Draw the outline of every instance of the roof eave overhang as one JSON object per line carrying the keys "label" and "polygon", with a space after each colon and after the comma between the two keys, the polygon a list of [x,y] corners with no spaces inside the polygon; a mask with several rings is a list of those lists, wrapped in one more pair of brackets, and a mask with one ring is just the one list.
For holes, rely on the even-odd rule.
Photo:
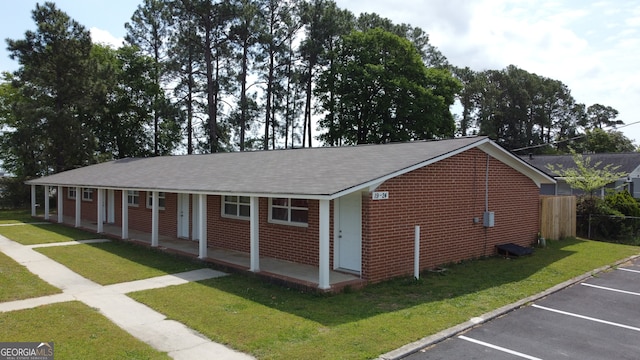
{"label": "roof eave overhang", "polygon": [[529,178],[539,187],[543,184],[555,184],[556,180],[552,177],[529,164],[528,163],[492,141],[488,141],[478,146],[479,149],[517,170]]}

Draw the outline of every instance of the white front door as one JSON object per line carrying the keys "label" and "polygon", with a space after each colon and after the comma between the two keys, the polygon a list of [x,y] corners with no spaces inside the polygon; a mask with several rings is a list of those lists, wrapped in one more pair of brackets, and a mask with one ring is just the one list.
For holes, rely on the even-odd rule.
{"label": "white front door", "polygon": [[178,215],[177,224],[178,227],[177,232],[179,238],[189,238],[189,194],[180,193],[178,196],[178,202],[177,217]]}
{"label": "white front door", "polygon": [[357,272],[361,272],[362,244],[362,229],[361,218],[362,200],[360,191],[339,198],[338,235],[338,250],[338,268]]}

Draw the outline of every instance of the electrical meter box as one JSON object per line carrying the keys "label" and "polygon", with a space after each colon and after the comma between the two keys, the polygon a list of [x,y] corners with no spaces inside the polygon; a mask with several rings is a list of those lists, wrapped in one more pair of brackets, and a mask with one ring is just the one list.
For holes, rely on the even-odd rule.
{"label": "electrical meter box", "polygon": [[485,211],[483,215],[483,226],[486,227],[494,227],[495,223],[494,214],[494,212],[490,211]]}

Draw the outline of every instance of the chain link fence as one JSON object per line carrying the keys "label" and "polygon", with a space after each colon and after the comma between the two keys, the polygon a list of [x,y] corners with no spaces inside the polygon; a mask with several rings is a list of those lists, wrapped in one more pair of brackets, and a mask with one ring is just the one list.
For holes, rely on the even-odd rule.
{"label": "chain link fence", "polygon": [[577,236],[590,239],[609,242],[633,245],[640,245],[640,217],[605,215],[597,215],[592,214],[588,215],[577,215]]}

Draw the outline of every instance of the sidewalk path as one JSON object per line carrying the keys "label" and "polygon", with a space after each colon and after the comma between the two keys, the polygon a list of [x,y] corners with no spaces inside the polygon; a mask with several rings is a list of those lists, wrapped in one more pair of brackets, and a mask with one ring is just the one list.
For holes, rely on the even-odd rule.
{"label": "sidewalk path", "polygon": [[[64,292],[59,294],[9,302],[0,303],[0,312],[5,312],[36,307],[47,304],[77,300],[97,309],[106,317],[130,334],[158,350],[166,352],[174,359],[220,359],[224,360],[247,359],[254,359],[248,355],[214,342],[197,332],[176,321],[166,319],[166,316],[126,296],[127,292],[158,288],[223,276],[227,274],[207,268],[192,271],[118,284],[103,286],[83,277],[64,266],[33,250],[35,247],[70,245],[83,243],[83,241],[25,246],[10,240],[0,235],[0,251],[26,267],[30,271]],[[97,242],[106,240],[89,240],[88,242]]]}

